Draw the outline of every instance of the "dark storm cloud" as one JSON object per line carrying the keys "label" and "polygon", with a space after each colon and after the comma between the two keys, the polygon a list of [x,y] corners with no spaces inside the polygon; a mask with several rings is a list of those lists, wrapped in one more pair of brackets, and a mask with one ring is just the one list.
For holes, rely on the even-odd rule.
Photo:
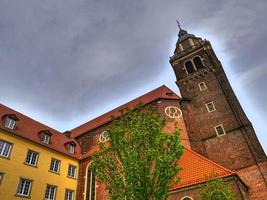
{"label": "dark storm cloud", "polygon": [[265,37],[267,32],[265,24],[267,17],[265,10],[267,4],[265,0],[255,2],[246,0],[239,1],[189,0],[184,1],[170,0],[166,1],[154,0],[135,1],[125,0],[108,1],[100,0],[19,0],[15,1],[5,0],[0,0],[0,63],[1,73],[0,84],[1,94],[0,98],[1,102],[32,116],[61,130],[70,129],[75,125],[83,123],[88,117],[98,114],[116,104],[132,98],[140,89],[150,85],[163,84],[159,80],[169,81],[170,77],[162,77],[164,70],[171,74],[171,68],[168,64],[168,58],[170,54],[170,48],[174,48],[177,30],[175,19],[180,18],[188,31],[199,36],[211,35],[221,43],[222,55],[228,55],[229,65],[224,67],[231,72],[232,80],[237,82],[245,92],[245,96],[252,98],[261,113],[266,113],[267,109],[264,103],[267,96],[263,91],[262,85],[266,85],[267,61],[265,48],[267,44]]}

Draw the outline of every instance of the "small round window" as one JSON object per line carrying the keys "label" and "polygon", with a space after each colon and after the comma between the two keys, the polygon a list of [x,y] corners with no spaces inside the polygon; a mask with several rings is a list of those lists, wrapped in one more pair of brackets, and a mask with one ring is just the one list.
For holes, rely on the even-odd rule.
{"label": "small round window", "polygon": [[99,138],[99,142],[103,143],[104,142],[108,141],[110,139],[109,136],[106,131],[104,131],[100,134]]}
{"label": "small round window", "polygon": [[165,108],[165,114],[170,118],[180,118],[182,116],[182,112],[178,107],[174,106],[169,106]]}

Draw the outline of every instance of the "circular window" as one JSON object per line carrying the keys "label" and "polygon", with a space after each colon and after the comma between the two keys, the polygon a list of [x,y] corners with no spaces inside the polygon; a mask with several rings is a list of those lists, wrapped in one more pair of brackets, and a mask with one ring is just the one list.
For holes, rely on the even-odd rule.
{"label": "circular window", "polygon": [[100,134],[99,138],[99,142],[103,142],[101,143],[108,141],[110,139],[109,136],[106,131],[104,131]]}
{"label": "circular window", "polygon": [[181,111],[178,107],[173,106],[169,106],[165,108],[165,113],[168,117],[173,118],[180,118],[182,116],[182,112]]}

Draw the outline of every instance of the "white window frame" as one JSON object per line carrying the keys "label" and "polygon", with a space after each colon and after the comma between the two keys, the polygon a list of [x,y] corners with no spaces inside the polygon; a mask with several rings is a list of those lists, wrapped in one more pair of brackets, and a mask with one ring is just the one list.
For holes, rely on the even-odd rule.
{"label": "white window frame", "polygon": [[197,67],[195,65],[194,60],[193,62],[194,58],[199,57],[199,58],[201,61],[204,67],[205,67],[203,60],[203,58],[199,55],[197,55],[192,58],[185,61],[184,61],[183,65],[187,75],[189,74],[186,67],[185,63],[188,61],[191,61],[192,64],[194,69],[195,69],[195,72],[198,71]]}
{"label": "white window frame", "polygon": [[51,136],[49,134],[45,133],[43,135],[43,143],[48,144],[49,144]]}
{"label": "white window frame", "polygon": [[75,152],[75,145],[71,144],[69,144],[69,153],[74,154]]}
{"label": "white window frame", "polygon": [[54,173],[59,173],[60,171],[60,167],[61,161],[57,159],[53,158],[51,160],[49,171],[53,172]]}
{"label": "white window frame", "polygon": [[2,157],[9,158],[11,152],[12,146],[12,144],[3,140],[0,140],[0,156]]}
{"label": "white window frame", "polygon": [[38,161],[39,153],[31,150],[28,150],[25,161],[25,163],[32,166],[36,166]]}
{"label": "white window frame", "polygon": [[203,66],[205,67],[204,62],[203,63],[204,58],[203,58],[199,55],[197,55],[195,56],[191,59],[196,70],[198,70],[193,60],[197,57],[199,57],[200,61],[201,61]]}
{"label": "white window frame", "polygon": [[9,129],[14,130],[16,124],[16,120],[13,119],[9,117],[8,116],[5,120],[4,126]]}
{"label": "white window frame", "polygon": [[187,75],[189,75],[188,70],[187,72],[187,68],[185,64],[188,60],[189,61],[191,62],[193,67],[196,72],[197,70],[194,64],[193,59],[189,59],[183,62],[185,63],[183,65]]}
{"label": "white window frame", "polygon": [[65,200],[73,200],[74,198],[74,190],[66,189],[65,192]]}
{"label": "white window frame", "polygon": [[104,143],[110,140],[110,138],[108,134],[107,135],[107,131],[104,131],[100,133],[98,140],[100,143]]}
{"label": "white window frame", "polygon": [[[222,136],[226,134],[225,130],[223,126],[223,124],[221,124],[214,127],[214,128],[217,135],[217,136],[221,137],[219,136]],[[220,128],[218,127],[222,127],[223,133],[224,134],[219,134],[217,128]]]}
{"label": "white window frame", "polygon": [[73,165],[69,164],[68,168],[68,172],[67,176],[71,178],[76,178],[76,171],[77,167]]}
{"label": "white window frame", "polygon": [[0,172],[0,186],[3,180],[4,176],[5,173],[1,172]]}
{"label": "white window frame", "polygon": [[[92,181],[93,183],[93,173],[95,173],[91,170],[89,170],[90,164],[92,163],[89,163],[86,168],[85,182],[84,199],[85,200],[86,200],[87,194],[88,192],[89,196],[89,200],[93,200],[95,200],[97,195],[97,189],[96,191],[97,185],[96,177],[94,175],[95,180],[94,181],[94,185],[93,187]],[[93,199],[92,198],[92,191],[94,187],[94,194],[95,194]],[[90,184],[88,189],[88,187],[88,178],[90,178]],[[87,173],[90,172],[90,174]]]}
{"label": "white window frame", "polygon": [[28,179],[22,178],[20,178],[18,186],[17,193],[15,193],[19,196],[29,197],[31,192],[32,182],[33,181]]}
{"label": "white window frame", "polygon": [[[207,89],[207,87],[204,81],[199,83],[198,84],[200,91],[208,90]],[[202,89],[201,84],[205,85],[204,86]]]}
{"label": "white window frame", "polygon": [[[213,101],[209,102],[205,104],[206,106],[207,111],[210,113],[215,111],[216,109],[215,105]],[[210,104],[211,104],[213,108],[214,109],[210,110],[209,105]]]}
{"label": "white window frame", "polygon": [[55,200],[56,198],[57,186],[47,184],[46,190],[45,193],[45,200]]}

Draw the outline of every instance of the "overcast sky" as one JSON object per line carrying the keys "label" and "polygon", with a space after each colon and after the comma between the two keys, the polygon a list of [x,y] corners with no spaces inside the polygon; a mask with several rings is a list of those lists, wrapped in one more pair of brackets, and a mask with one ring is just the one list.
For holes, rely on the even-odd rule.
{"label": "overcast sky", "polygon": [[266,50],[267,42],[266,38],[267,32],[267,0],[261,0],[254,1],[248,0],[153,0],[56,0],[0,0],[0,102],[58,130],[62,131],[69,130],[99,115],[164,84],[178,93],[178,89],[175,84],[175,77],[168,60],[174,51],[178,31],[175,20],[180,19],[184,29],[193,34],[210,40],[246,113],[254,125],[258,136],[267,152],[267,106],[265,102],[267,98],[267,59]]}

